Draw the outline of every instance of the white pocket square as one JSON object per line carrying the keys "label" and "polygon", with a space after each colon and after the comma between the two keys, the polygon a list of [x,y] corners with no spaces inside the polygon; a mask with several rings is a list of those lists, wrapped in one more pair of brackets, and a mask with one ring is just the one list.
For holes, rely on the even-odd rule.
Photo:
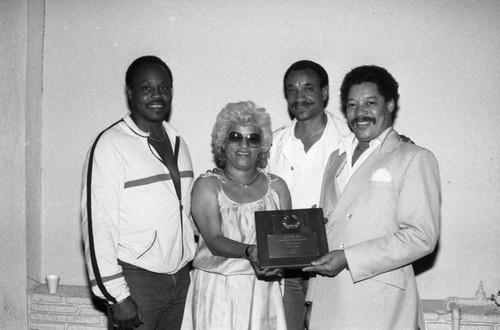
{"label": "white pocket square", "polygon": [[381,168],[374,172],[372,176],[371,181],[382,182],[391,182],[392,180],[391,174],[384,168]]}

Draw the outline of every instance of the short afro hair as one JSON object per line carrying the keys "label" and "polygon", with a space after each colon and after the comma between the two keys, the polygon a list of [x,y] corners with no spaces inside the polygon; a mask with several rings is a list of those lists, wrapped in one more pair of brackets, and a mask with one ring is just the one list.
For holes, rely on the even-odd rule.
{"label": "short afro hair", "polygon": [[384,98],[386,102],[392,100],[394,101],[394,109],[392,113],[392,118],[394,119],[399,108],[398,104],[399,96],[398,90],[399,84],[386,69],[375,65],[363,65],[365,66],[360,66],[353,69],[344,77],[340,90],[340,95],[342,111],[346,115],[346,107],[349,90],[354,85],[358,85],[367,82],[374,83],[377,87],[378,91]]}
{"label": "short afro hair", "polygon": [[131,87],[133,77],[134,77],[139,67],[144,64],[157,64],[165,69],[169,77],[172,84],[173,84],[173,78],[171,70],[165,62],[159,58],[151,55],[146,55],[148,56],[143,56],[138,58],[131,63],[126,72],[125,82],[127,87]]}
{"label": "short afro hair", "polygon": [[[329,80],[328,75],[326,71],[322,66],[315,62],[308,60],[301,60],[294,63],[289,67],[285,73],[283,80],[283,84],[285,99],[287,96],[287,92],[286,81],[289,75],[294,71],[307,70],[307,69],[311,70],[318,76],[320,84],[320,88],[323,89],[324,87],[329,85]],[[324,107],[326,107],[328,102],[328,97],[324,102]]]}

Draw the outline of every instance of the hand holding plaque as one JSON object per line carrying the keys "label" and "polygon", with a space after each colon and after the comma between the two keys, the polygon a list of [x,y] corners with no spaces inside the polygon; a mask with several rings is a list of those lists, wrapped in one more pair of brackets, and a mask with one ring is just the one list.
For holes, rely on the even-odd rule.
{"label": "hand holding plaque", "polygon": [[311,261],[315,260],[328,252],[328,247],[323,218],[323,213],[321,208],[312,208],[308,209],[301,209],[266,211],[261,211],[255,212],[255,217],[257,241],[260,263],[261,268],[301,268],[310,265]]}

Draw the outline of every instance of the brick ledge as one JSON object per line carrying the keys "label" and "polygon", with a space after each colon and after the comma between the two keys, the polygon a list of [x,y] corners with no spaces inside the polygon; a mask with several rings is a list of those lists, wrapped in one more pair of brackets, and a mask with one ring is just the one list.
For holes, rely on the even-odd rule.
{"label": "brick ledge", "polygon": [[[93,298],[89,288],[85,286],[60,285],[57,294],[49,294],[45,284],[41,284],[32,289],[29,294],[29,310],[30,330],[46,330],[50,329],[63,330],[107,329],[106,306],[99,300]],[[461,317],[461,329],[500,330],[500,307],[493,304],[485,306],[474,306],[460,305]],[[449,330],[452,326],[451,312],[447,308],[445,299],[441,300],[422,300],[426,325],[427,330]]]}

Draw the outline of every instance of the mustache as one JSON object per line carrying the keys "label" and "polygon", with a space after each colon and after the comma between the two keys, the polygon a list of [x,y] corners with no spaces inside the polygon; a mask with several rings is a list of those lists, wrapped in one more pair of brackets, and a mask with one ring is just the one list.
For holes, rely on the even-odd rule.
{"label": "mustache", "polygon": [[376,123],[376,119],[375,118],[363,116],[364,117],[359,117],[355,118],[349,122],[351,123],[349,124],[353,125],[358,124],[360,122],[372,122],[374,124]]}
{"label": "mustache", "polygon": [[291,107],[301,107],[313,105],[315,103],[304,101],[294,101],[291,105]]}

